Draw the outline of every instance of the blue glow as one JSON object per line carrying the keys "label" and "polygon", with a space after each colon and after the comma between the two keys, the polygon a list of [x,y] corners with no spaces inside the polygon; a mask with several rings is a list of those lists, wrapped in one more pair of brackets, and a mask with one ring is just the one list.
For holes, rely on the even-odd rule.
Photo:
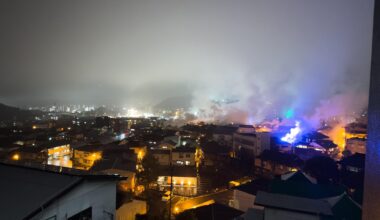
{"label": "blue glow", "polygon": [[290,109],[288,109],[285,113],[285,118],[288,119],[293,117],[294,115],[294,110]]}
{"label": "blue glow", "polygon": [[292,144],[295,142],[296,142],[298,135],[301,133],[300,122],[298,121],[295,122],[295,127],[291,129],[290,130],[285,136],[281,138],[282,141]]}

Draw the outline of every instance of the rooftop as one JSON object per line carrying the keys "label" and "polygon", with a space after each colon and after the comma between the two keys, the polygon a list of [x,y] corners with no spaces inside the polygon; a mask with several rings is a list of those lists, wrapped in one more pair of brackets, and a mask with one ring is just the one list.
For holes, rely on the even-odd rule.
{"label": "rooftop", "polygon": [[264,206],[266,207],[282,209],[301,212],[318,215],[332,216],[333,214],[331,210],[330,204],[326,201],[322,200],[318,200],[299,197],[293,196],[285,195],[270,193],[259,191],[255,200],[255,204]]}
{"label": "rooftop", "polygon": [[0,198],[0,206],[2,210],[0,213],[0,219],[22,219],[31,217],[42,209],[47,207],[51,202],[68,192],[80,183],[85,179],[91,179],[116,180],[120,177],[116,176],[106,175],[77,175],[65,173],[60,173],[33,168],[0,163],[0,194],[2,195]]}
{"label": "rooftop", "polygon": [[194,217],[198,220],[208,220],[212,219],[223,220],[231,220],[243,214],[243,212],[239,210],[232,208],[228,206],[217,203],[213,203],[213,204],[205,206],[203,206],[193,209],[187,210],[180,214],[179,216],[187,216],[190,214],[194,215]]}

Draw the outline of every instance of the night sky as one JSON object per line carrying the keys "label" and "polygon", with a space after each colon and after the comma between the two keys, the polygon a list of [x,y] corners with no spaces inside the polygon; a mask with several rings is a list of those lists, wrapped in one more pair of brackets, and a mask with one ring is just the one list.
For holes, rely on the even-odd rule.
{"label": "night sky", "polygon": [[299,0],[195,1],[131,1],[23,0],[1,0],[0,5],[0,102],[17,106],[59,103],[112,104],[138,107],[157,104],[166,99],[178,105],[188,106],[195,111],[202,109],[208,111],[214,107],[210,100],[231,98],[241,100],[226,107],[231,114],[237,113],[247,119],[262,117],[274,109],[280,111],[290,108],[299,114],[312,115],[330,103],[334,103],[337,112],[346,109],[358,110],[367,104],[371,46],[373,7],[373,0],[325,0],[311,1]]}

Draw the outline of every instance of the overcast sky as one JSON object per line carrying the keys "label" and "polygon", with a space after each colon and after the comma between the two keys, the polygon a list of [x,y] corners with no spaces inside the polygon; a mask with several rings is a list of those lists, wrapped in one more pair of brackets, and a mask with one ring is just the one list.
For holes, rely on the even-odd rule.
{"label": "overcast sky", "polygon": [[[234,97],[241,101],[233,107],[249,114],[262,114],[272,108],[292,108],[302,113],[309,112],[331,97],[344,94],[367,95],[369,76],[373,6],[373,0],[285,0],[189,1],[137,0],[133,1],[37,0],[0,0],[0,102],[13,105],[63,103],[82,103],[130,105],[154,105],[167,98],[192,97],[186,100],[193,109],[209,108],[209,100]],[[365,105],[365,98],[352,105]]]}

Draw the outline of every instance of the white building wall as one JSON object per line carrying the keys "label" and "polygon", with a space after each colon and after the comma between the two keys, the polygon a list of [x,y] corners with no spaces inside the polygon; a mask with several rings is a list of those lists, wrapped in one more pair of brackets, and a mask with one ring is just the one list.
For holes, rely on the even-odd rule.
{"label": "white building wall", "polygon": [[40,220],[50,219],[48,218],[55,216],[57,220],[65,220],[70,217],[92,206],[92,220],[101,220],[114,219],[116,212],[116,181],[85,181],[83,182],[74,188],[74,189],[51,204],[43,211],[31,219]]}
{"label": "white building wall", "polygon": [[238,190],[235,189],[233,195],[233,208],[246,212],[249,208],[253,208],[254,207],[254,203],[256,196],[242,191]]}

